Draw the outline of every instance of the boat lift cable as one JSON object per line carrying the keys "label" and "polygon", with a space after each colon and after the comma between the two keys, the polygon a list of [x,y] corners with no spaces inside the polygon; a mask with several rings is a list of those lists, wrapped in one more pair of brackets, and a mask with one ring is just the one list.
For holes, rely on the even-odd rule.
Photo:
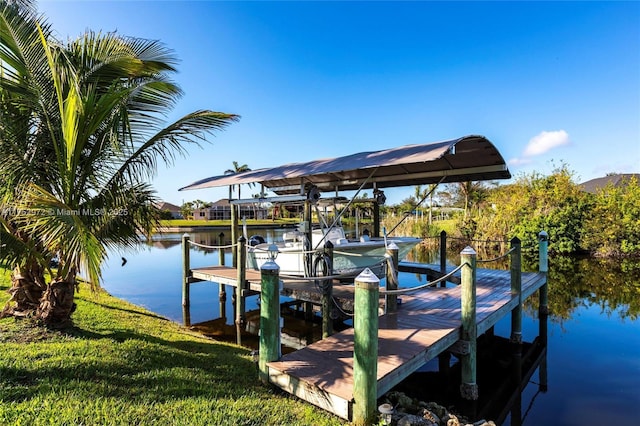
{"label": "boat lift cable", "polygon": [[[378,169],[379,168],[374,168],[372,172],[369,175],[363,182],[357,190],[353,197],[349,201],[345,207],[341,210],[339,214],[337,214],[331,225],[328,229],[332,229],[338,222],[341,218],[343,214],[347,211],[350,206],[355,200],[357,196],[364,187],[370,180]],[[324,234],[321,239],[318,243],[317,247],[319,247],[325,239],[327,234]]]}
{"label": "boat lift cable", "polygon": [[[313,275],[318,278],[313,281],[317,291],[320,293],[324,293],[324,291],[327,287],[331,285],[332,279],[328,278],[330,274],[332,271],[332,266],[330,257],[325,253],[319,253],[314,259],[312,271]],[[320,280],[318,272],[322,273],[322,277],[328,277]],[[319,281],[323,281],[321,286]]]}
{"label": "boat lift cable", "polygon": [[314,207],[316,214],[317,215],[320,222],[321,228],[329,229],[328,225],[325,219],[324,215],[321,215],[317,204],[315,204]]}
{"label": "boat lift cable", "polygon": [[[412,207],[412,210],[416,208],[422,204],[435,190],[444,180],[447,176],[445,174],[440,180],[419,202]],[[409,212],[407,212],[403,217],[388,233],[389,234],[393,233],[394,230],[409,216]]]}

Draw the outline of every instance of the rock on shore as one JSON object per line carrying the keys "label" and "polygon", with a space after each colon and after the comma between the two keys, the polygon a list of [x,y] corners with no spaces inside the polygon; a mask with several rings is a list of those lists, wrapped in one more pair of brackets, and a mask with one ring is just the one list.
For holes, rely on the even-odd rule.
{"label": "rock on shore", "polygon": [[444,407],[434,402],[424,402],[410,397],[401,392],[390,392],[382,398],[382,402],[390,404],[395,408],[391,424],[399,426],[496,426],[493,421],[479,420],[473,423],[469,422],[466,418],[452,413]]}

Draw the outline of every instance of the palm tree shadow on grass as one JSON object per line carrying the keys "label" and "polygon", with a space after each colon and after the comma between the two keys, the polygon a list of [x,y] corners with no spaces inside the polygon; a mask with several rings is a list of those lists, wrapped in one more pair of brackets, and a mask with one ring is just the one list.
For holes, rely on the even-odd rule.
{"label": "palm tree shadow on grass", "polygon": [[146,312],[142,310],[138,310],[125,308],[89,300],[85,299],[85,303],[91,303],[106,309],[111,310],[125,312],[137,315],[145,316],[147,317],[170,322],[171,320],[151,312]]}
{"label": "palm tree shadow on grass", "polygon": [[[145,334],[128,331],[116,331],[105,334],[74,328],[64,331],[67,337],[105,341],[100,347],[74,359],[71,355],[69,361],[61,364],[57,362],[45,363],[42,367],[22,368],[11,366],[0,366],[0,399],[15,402],[43,396],[63,388],[68,389],[73,393],[88,393],[79,397],[91,399],[104,398],[119,398],[145,404],[150,397],[156,404],[181,398],[198,397],[217,398],[221,397],[238,398],[259,387],[252,361],[246,358],[248,350],[214,342],[171,341]],[[42,358],[48,357],[43,353]]]}

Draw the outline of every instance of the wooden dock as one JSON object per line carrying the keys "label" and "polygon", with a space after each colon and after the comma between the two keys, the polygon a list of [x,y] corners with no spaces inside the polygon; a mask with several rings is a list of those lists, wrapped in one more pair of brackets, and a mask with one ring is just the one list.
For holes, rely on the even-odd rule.
{"label": "wooden dock", "polygon": [[[208,267],[196,268],[191,269],[191,283],[201,281],[210,281],[236,288],[237,286],[237,268],[222,266],[212,266]],[[289,297],[296,300],[313,304],[320,305],[322,301],[322,296],[314,282],[282,279],[283,286],[281,292],[282,296]],[[336,281],[333,282],[333,295],[334,301],[340,309],[351,312],[353,311],[354,289],[353,284],[346,284]],[[261,277],[259,271],[247,270],[245,275],[246,281],[244,296],[250,296],[259,293],[261,288]],[[384,298],[381,298],[381,306],[384,306]]]}
{"label": "wooden dock", "polygon": [[[519,239],[512,239],[512,251],[510,271],[477,268],[475,251],[468,246],[461,254],[461,265],[452,276],[448,274],[454,267],[401,262],[387,270],[387,285],[397,284],[397,270],[425,274],[431,279],[448,275],[447,280],[461,285],[453,287],[429,287],[395,297],[393,287],[380,290],[379,281],[372,273],[370,278],[358,276],[355,285],[334,283],[331,299],[340,309],[355,312],[354,328],[337,333],[325,332],[324,321],[329,318],[327,301],[318,282],[280,279],[276,263],[260,272],[223,266],[190,269],[185,258],[183,304],[188,302],[188,284],[204,280],[235,287],[236,311],[236,326],[239,337],[244,324],[244,297],[260,294],[261,304],[259,377],[265,383],[270,383],[302,399],[348,420],[361,424],[370,422],[375,408],[375,401],[429,361],[445,353],[452,353],[461,359],[463,374],[460,392],[465,399],[477,399],[476,368],[476,339],[511,313],[511,342],[522,344],[521,328],[522,302],[540,290],[540,316],[546,318],[547,274],[546,234],[540,239],[540,273],[521,272]],[[279,296],[287,296],[309,304],[322,305],[324,339],[280,357]],[[394,303],[396,297],[403,303]],[[241,254],[239,264],[244,264]]]}
{"label": "wooden dock", "polygon": [[[460,340],[461,326],[460,287],[450,288],[429,288],[412,295],[402,295],[403,302],[395,313],[382,315],[379,319],[378,346],[377,396],[380,397],[428,361],[454,346]],[[353,397],[353,329],[349,329],[284,356],[280,360],[268,363],[270,382],[292,394],[346,419],[351,420]],[[511,296],[509,271],[477,269],[477,335],[483,334],[518,305],[520,298]],[[522,299],[527,298],[546,283],[546,274],[524,273],[522,277]]]}
{"label": "wooden dock", "polygon": [[[202,281],[209,281],[237,288],[237,268],[225,266],[211,266],[191,269],[190,283]],[[299,301],[320,305],[322,301],[322,295],[313,282],[283,279],[282,296],[289,297]],[[354,290],[353,284],[345,284],[335,280],[333,284],[333,295],[334,301],[342,311],[353,312]],[[438,269],[438,265],[419,264],[411,262],[400,262],[399,272],[411,272],[425,275],[430,278],[437,278],[443,275]],[[244,296],[251,296],[260,292],[261,284],[261,276],[259,271],[251,270],[245,270],[245,277],[246,281]],[[460,280],[459,276],[452,276],[450,281],[459,284]],[[384,298],[381,296],[381,307],[384,307]]]}
{"label": "wooden dock", "polygon": [[[379,317],[378,349],[377,396],[383,395],[427,362],[448,350],[456,351],[456,346],[461,334],[461,286],[450,288],[434,287],[401,296],[402,302],[396,312],[383,315]],[[270,382],[284,390],[300,398],[346,419],[351,420],[353,398],[353,329],[348,329],[284,356],[280,360],[268,363]],[[517,307],[520,299],[511,295],[510,271],[477,269],[476,306],[478,336],[484,333]],[[192,269],[193,280],[204,280],[237,287],[237,270],[226,265]],[[319,303],[320,295],[312,283],[284,281],[282,295],[313,303]],[[522,273],[522,300],[526,299],[546,283],[546,273]],[[334,295],[345,309],[352,310],[354,285],[343,285],[334,286]],[[246,270],[247,290],[253,294],[260,292],[260,271]],[[418,273],[431,274],[437,273],[438,265],[401,264],[400,269]]]}

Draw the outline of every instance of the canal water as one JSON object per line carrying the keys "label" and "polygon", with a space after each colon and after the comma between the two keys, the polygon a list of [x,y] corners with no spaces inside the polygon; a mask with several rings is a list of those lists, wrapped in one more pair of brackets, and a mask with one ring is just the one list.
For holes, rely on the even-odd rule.
{"label": "canal water", "polygon": [[[480,342],[478,383],[481,398],[476,407],[463,407],[457,397],[456,380],[445,380],[439,373],[437,359],[431,362],[396,388],[411,396],[453,407],[464,414],[472,413],[510,425],[636,425],[640,420],[640,263],[628,261],[608,262],[585,258],[552,257],[550,261],[549,284],[549,314],[546,352],[531,342],[540,340],[536,298],[529,299],[523,313],[524,357],[520,363],[525,377],[520,384],[509,380],[513,367],[511,350],[499,336],[509,337],[510,317],[496,324],[495,335]],[[166,234],[154,237],[141,252],[112,253],[104,271],[103,287],[111,294],[179,323],[183,323],[181,300],[181,234]],[[222,307],[218,302],[218,285],[209,281],[191,284],[190,323],[197,329],[216,338],[236,341],[230,293]],[[288,345],[293,348],[317,339],[320,333],[320,324],[311,325],[295,317],[295,313],[284,320]],[[192,247],[191,264],[193,268],[218,264],[218,251]],[[191,240],[206,245],[216,245],[219,231],[190,233]],[[401,286],[413,286],[426,282],[426,277],[407,273],[400,273]],[[435,253],[428,251],[412,252],[412,260],[433,263],[438,261]],[[281,238],[282,230],[251,231],[263,235],[269,241]],[[247,299],[247,311],[257,310],[257,296]],[[535,270],[535,259],[522,261],[526,270]],[[258,326],[250,311],[247,319],[252,330]],[[456,357],[451,360],[452,375],[456,374]],[[242,343],[251,346],[257,341],[248,337]],[[226,253],[226,263],[231,265],[231,253]]]}

